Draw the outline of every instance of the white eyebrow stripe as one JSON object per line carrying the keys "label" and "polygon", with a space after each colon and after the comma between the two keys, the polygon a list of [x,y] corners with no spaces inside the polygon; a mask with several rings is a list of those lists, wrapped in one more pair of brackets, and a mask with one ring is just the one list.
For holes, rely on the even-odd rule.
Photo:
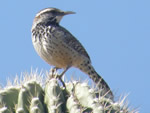
{"label": "white eyebrow stripe", "polygon": [[36,17],[37,17],[43,13],[49,11],[53,10],[53,8],[48,8],[46,9],[45,9],[41,11],[38,13],[37,13]]}

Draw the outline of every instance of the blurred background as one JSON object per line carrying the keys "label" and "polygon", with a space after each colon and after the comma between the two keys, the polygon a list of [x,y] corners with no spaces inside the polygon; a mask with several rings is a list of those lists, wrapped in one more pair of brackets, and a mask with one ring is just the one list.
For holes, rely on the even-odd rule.
{"label": "blurred background", "polygon": [[[5,86],[8,78],[13,80],[16,75],[19,75],[23,72],[31,72],[31,67],[34,71],[37,67],[40,73],[41,70],[47,71],[52,67],[47,64],[39,57],[35,51],[32,45],[31,36],[31,28],[34,17],[38,11],[44,8],[51,7],[55,7],[65,11],[74,11],[77,13],[74,15],[69,15],[64,17],[60,24],[69,30],[84,46],[91,57],[92,63],[96,70],[107,82],[111,88],[114,92],[117,98],[121,95],[129,94],[128,98],[129,102],[129,106],[133,108],[137,108],[142,113],[147,113],[149,108],[150,84],[150,16],[150,0],[94,0],[96,1],[88,0],[76,0],[72,1],[66,0],[33,0],[29,1],[14,0],[10,1],[6,0],[1,0],[0,3],[0,69],[0,82],[1,86]],[[79,69],[72,68],[65,75],[68,79],[72,76],[77,79],[86,80],[84,79],[89,79],[88,76],[78,70]]]}

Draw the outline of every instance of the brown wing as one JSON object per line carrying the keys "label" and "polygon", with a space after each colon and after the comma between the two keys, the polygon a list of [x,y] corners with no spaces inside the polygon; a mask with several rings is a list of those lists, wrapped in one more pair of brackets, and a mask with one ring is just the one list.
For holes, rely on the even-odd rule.
{"label": "brown wing", "polygon": [[52,33],[59,38],[59,37],[63,38],[63,41],[70,47],[81,54],[82,55],[86,57],[91,61],[89,56],[85,49],[82,45],[69,31],[64,28],[60,26],[58,27],[56,27],[55,31]]}

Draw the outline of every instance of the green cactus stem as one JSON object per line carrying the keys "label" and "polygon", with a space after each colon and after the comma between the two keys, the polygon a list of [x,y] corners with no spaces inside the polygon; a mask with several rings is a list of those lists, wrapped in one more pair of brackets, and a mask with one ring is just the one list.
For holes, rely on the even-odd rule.
{"label": "green cactus stem", "polygon": [[[61,79],[60,81],[57,73],[50,73],[52,74],[47,73],[47,76],[43,77],[43,78],[39,75],[36,73],[30,74],[25,74],[23,81],[20,81],[20,86],[18,81],[17,83],[19,84],[1,89],[0,90],[0,113],[138,113],[138,112],[134,110],[134,111],[129,110],[125,102],[125,98],[122,99],[122,101],[118,100],[119,101],[115,101],[105,96],[100,94],[101,91],[96,88],[93,88],[88,85],[87,82],[72,81],[66,82]],[[62,84],[61,82],[63,82],[63,86]]]}

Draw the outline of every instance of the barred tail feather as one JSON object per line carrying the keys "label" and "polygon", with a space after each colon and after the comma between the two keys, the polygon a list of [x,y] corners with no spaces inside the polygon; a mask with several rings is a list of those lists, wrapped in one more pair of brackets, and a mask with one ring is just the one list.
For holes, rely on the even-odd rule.
{"label": "barred tail feather", "polygon": [[87,63],[85,64],[81,64],[79,69],[88,75],[93,81],[99,89],[104,89],[102,91],[102,95],[105,95],[105,93],[108,97],[109,95],[109,98],[113,99],[113,94],[111,90],[110,89],[110,88],[103,78],[98,74],[90,63],[89,64]]}

